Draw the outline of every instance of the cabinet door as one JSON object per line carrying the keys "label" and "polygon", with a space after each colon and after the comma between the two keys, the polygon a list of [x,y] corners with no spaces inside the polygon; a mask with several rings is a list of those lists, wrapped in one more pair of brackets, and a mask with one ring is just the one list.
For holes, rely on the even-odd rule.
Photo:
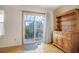
{"label": "cabinet door", "polygon": [[53,33],[53,43],[57,44],[58,38],[58,33],[59,32],[55,31]]}
{"label": "cabinet door", "polygon": [[79,32],[73,32],[72,35],[72,51],[75,52],[79,52]]}
{"label": "cabinet door", "polygon": [[63,39],[62,36],[63,38],[62,32],[58,31],[54,31],[56,32],[53,32],[53,43],[55,43],[57,45],[62,47],[63,43]]}
{"label": "cabinet door", "polygon": [[64,33],[60,32],[58,34],[58,45],[61,47],[63,47],[63,34]]}
{"label": "cabinet door", "polygon": [[65,32],[64,34],[63,32],[64,38],[63,42],[64,42],[63,48],[69,51],[71,51],[72,46],[71,41],[71,33],[69,32]]}

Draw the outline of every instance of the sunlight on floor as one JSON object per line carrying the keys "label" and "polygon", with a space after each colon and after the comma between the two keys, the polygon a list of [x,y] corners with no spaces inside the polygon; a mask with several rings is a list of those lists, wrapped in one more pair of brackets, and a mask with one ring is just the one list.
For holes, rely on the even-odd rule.
{"label": "sunlight on floor", "polygon": [[42,43],[41,45],[38,45],[38,48],[34,50],[28,51],[27,50],[23,52],[26,53],[63,53],[63,51],[62,51],[56,47],[51,44],[46,44]]}

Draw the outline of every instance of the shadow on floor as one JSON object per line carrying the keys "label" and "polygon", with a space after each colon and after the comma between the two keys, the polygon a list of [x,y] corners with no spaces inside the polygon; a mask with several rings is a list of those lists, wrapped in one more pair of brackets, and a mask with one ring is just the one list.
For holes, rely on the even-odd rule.
{"label": "shadow on floor", "polygon": [[27,43],[29,44],[25,44],[23,50],[26,51],[34,50],[38,48],[38,44],[36,43]]}

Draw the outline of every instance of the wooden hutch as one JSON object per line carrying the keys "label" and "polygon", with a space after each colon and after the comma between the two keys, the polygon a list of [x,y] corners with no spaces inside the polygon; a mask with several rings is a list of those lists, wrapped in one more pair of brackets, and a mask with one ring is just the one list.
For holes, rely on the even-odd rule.
{"label": "wooden hutch", "polygon": [[54,39],[53,40],[53,44],[59,48],[66,52],[78,53],[79,51],[79,9],[75,9],[67,11],[62,14],[58,16],[56,16],[55,24],[55,26],[56,24],[55,29],[53,33],[53,37]]}

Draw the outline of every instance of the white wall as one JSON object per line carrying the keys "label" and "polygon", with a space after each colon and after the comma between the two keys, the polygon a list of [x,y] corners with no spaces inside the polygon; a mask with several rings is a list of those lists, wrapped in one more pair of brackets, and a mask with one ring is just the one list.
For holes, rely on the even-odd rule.
{"label": "white wall", "polygon": [[5,27],[5,35],[1,37],[0,38],[0,48],[3,47],[12,46],[17,45],[21,45],[22,41],[21,43],[22,40],[20,39],[22,38],[21,33],[21,17],[20,12],[21,14],[20,10],[17,9],[13,7],[9,6],[0,6],[0,9],[3,9],[5,12],[5,17],[4,15],[5,19],[5,25],[4,23]]}
{"label": "white wall", "polygon": [[[53,40],[52,38],[51,40],[51,34],[53,33],[54,27],[54,22],[53,24],[54,20],[53,16],[54,18],[53,10],[48,10],[47,15],[46,28],[46,32],[45,39],[46,43],[50,43],[52,39]],[[53,36],[53,35],[52,34],[52,36]]]}
{"label": "white wall", "polygon": [[[46,36],[46,42],[50,42],[49,38],[50,39],[50,33],[52,30],[51,29],[53,29],[52,27],[54,26],[51,26],[52,25],[51,22],[52,22],[52,16],[51,15],[52,15],[52,12],[48,12],[46,9],[43,9],[43,8],[38,8],[38,7],[36,7],[34,8],[34,7],[29,7],[29,6],[0,6],[0,9],[2,9],[5,10],[5,32],[7,33],[3,36],[0,37],[0,49],[1,47],[15,46],[15,45],[21,45],[22,44],[22,11],[35,11],[35,12],[42,12],[42,13],[47,13],[47,16],[48,17],[46,22],[48,23],[46,24],[47,25],[46,28],[47,28],[45,37]],[[51,17],[51,18],[50,18]]]}

